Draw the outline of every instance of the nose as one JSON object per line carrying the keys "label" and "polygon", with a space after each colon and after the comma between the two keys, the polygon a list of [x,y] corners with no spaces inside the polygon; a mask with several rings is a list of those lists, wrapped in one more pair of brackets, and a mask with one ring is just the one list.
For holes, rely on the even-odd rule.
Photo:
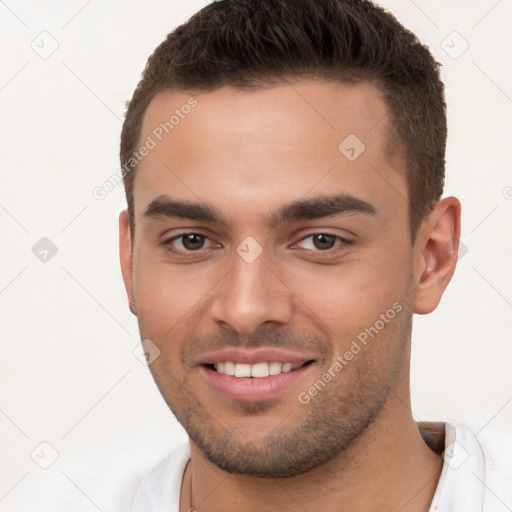
{"label": "nose", "polygon": [[257,330],[261,325],[270,323],[285,324],[291,320],[293,312],[292,294],[285,284],[269,266],[269,262],[263,254],[254,261],[249,263],[235,253],[232,257],[232,266],[230,270],[216,287],[216,293],[211,304],[210,313],[212,320],[224,327],[228,326],[242,334],[250,334]]}

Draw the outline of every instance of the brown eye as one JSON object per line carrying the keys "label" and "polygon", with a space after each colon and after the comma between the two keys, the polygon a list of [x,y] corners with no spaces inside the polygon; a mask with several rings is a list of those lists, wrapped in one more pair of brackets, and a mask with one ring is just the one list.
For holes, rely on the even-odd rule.
{"label": "brown eye", "polygon": [[322,250],[326,250],[331,249],[335,245],[337,237],[331,235],[320,233],[322,234],[318,234],[312,235],[313,246],[317,249]]}
{"label": "brown eye", "polygon": [[313,254],[315,253],[319,255],[323,252],[327,254],[332,255],[335,251],[344,250],[354,243],[350,240],[340,236],[323,232],[313,233],[301,239],[297,246],[310,252]]}
{"label": "brown eye", "polygon": [[183,232],[163,242],[164,250],[173,257],[177,258],[181,258],[185,261],[197,261],[212,256],[212,251],[214,251],[222,248],[221,244],[215,242],[206,235],[196,232]]}
{"label": "brown eye", "polygon": [[191,251],[196,250],[203,248],[205,241],[205,237],[206,236],[194,233],[190,233],[188,234],[182,235],[178,238],[182,238],[182,244],[184,248]]}

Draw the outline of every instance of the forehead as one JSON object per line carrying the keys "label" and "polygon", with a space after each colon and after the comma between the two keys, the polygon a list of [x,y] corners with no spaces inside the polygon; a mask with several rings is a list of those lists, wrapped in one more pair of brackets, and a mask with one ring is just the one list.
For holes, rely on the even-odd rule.
{"label": "forehead", "polygon": [[361,139],[375,144],[389,127],[386,105],[378,89],[370,83],[351,84],[336,82],[301,80],[303,81],[276,84],[250,90],[222,87],[212,91],[191,95],[180,91],[164,90],[153,98],[144,115],[141,136],[157,131],[156,136],[172,135],[177,139],[185,124],[193,130],[203,143],[217,143],[217,138],[228,134],[233,135],[231,130],[235,125],[238,136],[246,135],[254,136],[257,132],[261,143],[266,141],[274,143],[275,127],[287,127],[279,136],[283,143],[295,141],[297,136],[307,131],[308,138],[313,142],[330,134],[336,139],[348,132],[358,135]]}
{"label": "forehead", "polygon": [[391,161],[387,149],[390,124],[386,106],[377,88],[370,83],[348,84],[320,81],[301,81],[276,85],[249,91],[225,87],[192,96],[180,91],[163,91],[153,98],[145,114],[139,142],[141,146],[150,141],[151,148],[139,163],[135,181],[135,206],[139,212],[157,196],[163,194],[177,195],[184,199],[223,203],[225,209],[254,205],[268,206],[281,200],[297,199],[309,193],[318,194],[335,189],[374,202],[396,201],[397,189],[405,198],[406,188],[399,162]]}

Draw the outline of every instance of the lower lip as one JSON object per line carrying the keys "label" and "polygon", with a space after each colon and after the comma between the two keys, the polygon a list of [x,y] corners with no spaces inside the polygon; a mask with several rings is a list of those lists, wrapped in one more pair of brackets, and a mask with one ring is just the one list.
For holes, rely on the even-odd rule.
{"label": "lower lip", "polygon": [[309,364],[298,369],[272,376],[258,378],[250,377],[236,377],[223,374],[204,366],[200,367],[202,373],[210,384],[229,398],[235,400],[253,402],[271,399],[291,386],[308,372],[312,364]]}

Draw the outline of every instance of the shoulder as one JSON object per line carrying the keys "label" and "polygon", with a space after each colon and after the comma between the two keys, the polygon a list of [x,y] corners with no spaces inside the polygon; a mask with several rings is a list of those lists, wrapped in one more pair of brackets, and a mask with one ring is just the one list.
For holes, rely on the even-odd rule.
{"label": "shoulder", "polygon": [[483,455],[484,461],[484,468],[485,482],[488,488],[489,492],[498,492],[502,491],[507,503],[512,506],[512,433],[491,429],[486,429],[480,432],[475,432],[474,439],[479,445]]}
{"label": "shoulder", "polygon": [[502,512],[511,512],[509,506],[512,502],[512,434],[481,426],[477,427],[463,423],[458,424],[433,422],[420,422],[418,426],[425,442],[437,453],[441,455],[444,461],[434,497],[429,512],[479,512],[483,511]]}
{"label": "shoulder", "polygon": [[446,437],[446,447],[443,456],[447,471],[446,483],[453,488],[453,495],[458,496],[454,503],[463,504],[467,500],[466,510],[475,510],[480,506],[482,510],[502,511],[509,510],[508,506],[512,503],[512,433],[497,430],[489,427],[479,428],[465,424],[459,424],[453,425],[447,424]]}
{"label": "shoulder", "polygon": [[462,424],[456,424],[452,426],[455,432],[454,442],[459,443],[467,452],[468,456],[475,452],[479,452],[483,457],[483,461],[488,472],[497,471],[504,472],[511,476],[512,470],[512,432],[499,430],[488,427],[484,428],[478,428],[472,425]]}
{"label": "shoulder", "polygon": [[179,506],[180,494],[183,475],[187,464],[190,458],[190,444],[187,442],[171,454],[167,456],[162,460],[150,471],[145,475],[140,484],[133,502],[132,512],[150,512],[164,510],[178,510]]}
{"label": "shoulder", "polygon": [[131,512],[135,496],[147,470],[147,465],[124,456],[120,459],[106,455],[93,454],[59,460],[48,469],[30,468],[24,477],[6,496],[2,503],[10,512],[83,512],[87,510],[96,510],[123,512]]}

